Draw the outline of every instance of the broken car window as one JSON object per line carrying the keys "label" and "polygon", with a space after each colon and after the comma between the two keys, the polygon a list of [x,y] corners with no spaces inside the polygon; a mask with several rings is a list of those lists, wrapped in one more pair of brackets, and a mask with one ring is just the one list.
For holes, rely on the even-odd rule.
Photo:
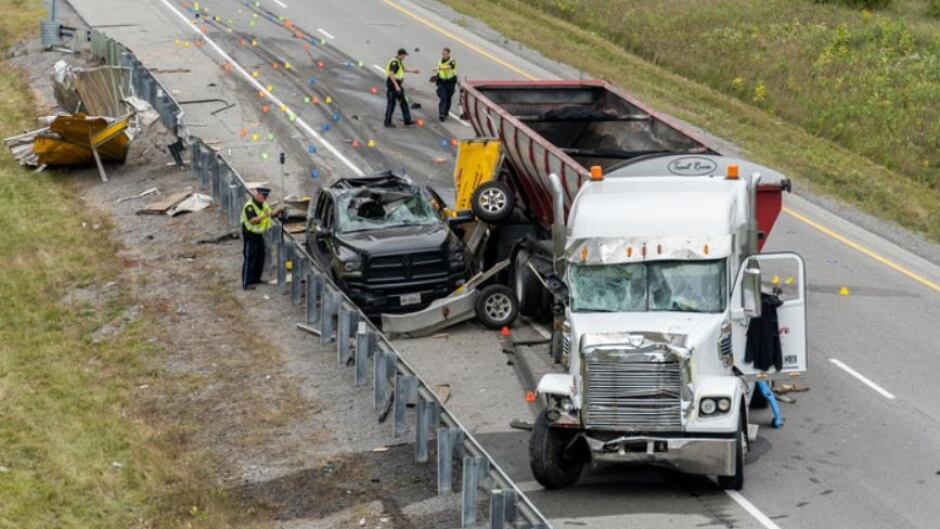
{"label": "broken car window", "polygon": [[362,189],[358,191],[340,196],[337,200],[339,216],[339,231],[344,233],[413,225],[434,225],[440,222],[435,212],[423,194],[419,192],[406,192]]}
{"label": "broken car window", "polygon": [[578,312],[676,311],[685,312],[719,312],[724,310],[726,285],[725,260],[710,261],[669,261],[604,265],[572,265],[569,269],[569,284],[572,310]]}

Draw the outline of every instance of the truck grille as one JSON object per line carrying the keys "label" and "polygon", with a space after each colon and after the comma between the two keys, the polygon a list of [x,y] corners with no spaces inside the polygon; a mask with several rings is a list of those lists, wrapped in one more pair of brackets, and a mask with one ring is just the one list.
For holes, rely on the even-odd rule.
{"label": "truck grille", "polygon": [[587,381],[585,422],[588,428],[624,431],[678,431],[682,428],[680,395],[681,379],[679,363],[675,361],[663,362],[633,362],[601,358],[591,355],[586,361]]}
{"label": "truck grille", "polygon": [[433,279],[447,277],[448,273],[448,264],[441,253],[435,252],[425,252],[419,253],[402,255],[373,257],[368,260],[367,272],[364,276],[368,282],[390,282]]}

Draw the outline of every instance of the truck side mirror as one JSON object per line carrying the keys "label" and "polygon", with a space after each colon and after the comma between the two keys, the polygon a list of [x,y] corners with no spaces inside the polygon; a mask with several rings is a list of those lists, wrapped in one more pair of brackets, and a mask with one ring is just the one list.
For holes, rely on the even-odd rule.
{"label": "truck side mirror", "polygon": [[761,315],[762,302],[761,291],[761,272],[759,268],[753,266],[752,268],[750,262],[744,271],[744,275],[742,279],[742,307],[745,316],[749,318],[759,318]]}

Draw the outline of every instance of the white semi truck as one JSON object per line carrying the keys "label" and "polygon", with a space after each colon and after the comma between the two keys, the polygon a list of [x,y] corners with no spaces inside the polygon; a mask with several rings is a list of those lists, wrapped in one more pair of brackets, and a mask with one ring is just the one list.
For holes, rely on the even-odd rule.
{"label": "white semi truck", "polygon": [[658,465],[696,474],[715,475],[723,488],[741,489],[744,479],[744,459],[752,438],[747,415],[757,381],[796,376],[807,370],[804,261],[794,253],[759,253],[777,218],[789,181],[777,172],[743,160],[724,157],[694,133],[599,81],[475,81],[462,84],[464,112],[479,135],[500,138],[508,161],[499,179],[483,186],[474,194],[476,216],[500,227],[491,259],[513,259],[508,279],[523,315],[553,319],[555,357],[568,372],[545,375],[535,390],[546,406],[535,422],[530,443],[530,465],[536,480],[549,489],[574,484],[588,462]]}

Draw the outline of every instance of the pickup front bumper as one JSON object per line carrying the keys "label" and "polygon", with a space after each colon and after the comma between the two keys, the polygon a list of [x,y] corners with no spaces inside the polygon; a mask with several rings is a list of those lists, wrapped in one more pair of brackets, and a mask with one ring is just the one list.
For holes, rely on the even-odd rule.
{"label": "pickup front bumper", "polygon": [[652,465],[670,468],[683,472],[694,474],[729,476],[735,473],[735,455],[736,445],[734,437],[679,437],[657,436],[623,436],[608,440],[593,439],[588,433],[585,438],[595,461]]}

